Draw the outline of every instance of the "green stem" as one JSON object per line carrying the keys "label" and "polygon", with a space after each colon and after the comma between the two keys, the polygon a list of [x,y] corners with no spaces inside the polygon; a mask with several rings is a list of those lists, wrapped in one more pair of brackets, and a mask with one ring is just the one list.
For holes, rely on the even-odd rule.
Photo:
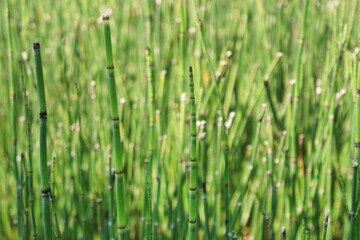
{"label": "green stem", "polygon": [[189,78],[190,100],[190,132],[191,136],[190,145],[190,170],[189,193],[189,240],[193,240],[197,239],[197,217],[198,213],[197,204],[197,171],[196,148],[197,137],[196,126],[196,110],[194,90],[193,73],[192,67],[190,65],[189,72]]}
{"label": "green stem", "polygon": [[351,240],[355,239],[354,237],[355,231],[354,227],[356,218],[355,217],[356,199],[356,190],[357,176],[357,172],[358,162],[354,162],[353,167],[353,173],[352,192],[352,200],[350,216],[350,222],[351,220],[350,227],[350,231],[349,240]]}
{"label": "green stem", "polygon": [[109,22],[109,16],[103,16],[104,28],[105,47],[106,57],[106,64],[108,76],[108,85],[110,100],[111,111],[112,125],[113,138],[115,157],[115,169],[116,181],[115,185],[116,189],[116,197],[117,219],[119,238],[121,240],[126,238],[126,228],[125,203],[125,190],[124,181],[125,181],[123,165],[121,140],[120,133],[120,123],[118,111],[116,87],[115,83],[114,70],[113,58],[112,49],[110,27]]}
{"label": "green stem", "polygon": [[147,204],[145,217],[146,219],[147,239],[152,240],[153,231],[153,224],[152,201],[152,166],[154,151],[155,135],[154,128],[155,114],[154,91],[154,85],[152,75],[153,65],[150,48],[148,46],[145,51],[146,59],[147,72],[148,86],[148,100],[149,122],[149,137],[148,160],[147,164],[146,187],[146,199],[147,197],[146,204]]}
{"label": "green stem", "polygon": [[45,88],[44,84],[42,64],[40,48],[40,44],[36,41],[33,45],[35,60],[36,78],[37,80],[40,115],[40,163],[41,183],[42,209],[45,240],[51,240],[53,235],[52,230],[50,212],[50,188],[48,176],[47,161],[47,151],[46,134],[47,126],[46,128],[47,118],[47,114],[45,92]]}

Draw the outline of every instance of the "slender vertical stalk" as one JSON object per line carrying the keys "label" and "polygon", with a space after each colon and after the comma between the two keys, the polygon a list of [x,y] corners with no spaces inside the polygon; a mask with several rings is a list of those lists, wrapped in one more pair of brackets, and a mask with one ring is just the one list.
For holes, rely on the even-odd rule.
{"label": "slender vertical stalk", "polygon": [[112,171],[111,164],[111,155],[109,158],[109,183],[108,187],[109,191],[109,205],[108,212],[109,210],[108,222],[109,234],[110,240],[115,240],[114,230],[113,221],[113,204],[114,196],[113,189],[115,177],[115,172]]}
{"label": "slender vertical stalk", "polygon": [[18,220],[21,222],[18,222],[19,235],[19,239],[23,239],[26,232],[24,228],[23,230],[23,192],[23,183],[22,185],[23,179],[23,168],[24,156],[22,152],[21,151],[20,158],[20,163],[19,176],[17,190],[17,200],[18,216]]}
{"label": "slender vertical stalk", "polygon": [[36,77],[37,81],[40,115],[39,113],[40,121],[40,162],[41,184],[42,206],[43,222],[45,239],[47,240],[52,239],[52,230],[50,212],[50,188],[48,176],[47,165],[47,151],[46,134],[47,112],[46,105],[45,88],[44,84],[42,64],[40,48],[40,44],[36,41],[33,45],[35,60]]}
{"label": "slender vertical stalk", "polygon": [[[28,201],[29,194],[28,181],[28,177],[27,175],[24,182],[23,179],[23,170],[26,174],[27,170],[27,167],[26,167],[24,154],[25,153],[21,152],[21,168],[25,169],[20,171],[21,185],[22,186],[21,189],[25,186],[25,204],[24,211],[25,217],[23,235],[23,239],[26,240],[30,239],[30,229],[29,208],[29,199]],[[21,204],[23,202],[22,200]]]}
{"label": "slender vertical stalk", "polygon": [[146,47],[145,51],[146,59],[147,76],[148,84],[148,100],[149,122],[149,137],[148,160],[147,166],[146,185],[146,199],[147,197],[146,204],[147,204],[146,209],[146,223],[147,239],[152,239],[153,222],[152,205],[152,166],[154,150],[155,138],[154,126],[155,116],[154,90],[154,85],[152,77],[152,68],[153,68],[152,64],[150,48]]}
{"label": "slender vertical stalk", "polygon": [[22,214],[20,198],[21,192],[19,192],[20,183],[19,178],[18,168],[16,159],[17,155],[17,110],[16,106],[17,102],[16,93],[16,81],[14,77],[13,60],[13,42],[11,28],[11,16],[10,9],[9,0],[5,0],[6,6],[7,25],[8,43],[8,70],[10,85],[10,120],[11,132],[12,158],[14,174],[16,179],[17,187],[17,204],[18,238],[22,240],[23,233],[22,226],[23,228],[22,219]]}
{"label": "slender vertical stalk", "polygon": [[[205,222],[204,224],[205,232],[206,239],[211,239],[210,229],[209,222],[209,213],[208,209],[209,209],[206,193],[207,193],[206,186],[206,161],[206,149],[205,144],[206,132],[204,131],[201,135],[200,140],[201,138],[201,148],[200,153],[201,153],[202,173],[202,196],[204,212]],[[205,127],[205,124],[202,126]]]}
{"label": "slender vertical stalk", "polygon": [[353,165],[353,172],[352,191],[352,197],[351,206],[350,219],[351,223],[350,224],[350,229],[349,240],[352,240],[356,238],[354,236],[356,228],[355,230],[354,228],[355,224],[356,217],[355,219],[356,201],[356,194],[357,176],[357,172],[358,162],[354,162]]}
{"label": "slender vertical stalk", "polygon": [[106,55],[106,64],[108,76],[108,83],[110,102],[111,109],[112,127],[115,158],[116,192],[116,198],[117,220],[119,236],[121,240],[126,238],[126,227],[125,204],[125,197],[124,174],[122,154],[122,150],[120,136],[120,129],[119,125],[120,123],[118,111],[116,87],[115,83],[114,70],[113,57],[112,52],[111,37],[109,21],[109,16],[103,16],[104,28],[105,49]]}
{"label": "slender vertical stalk", "polygon": [[329,210],[326,210],[325,215],[324,223],[323,224],[323,229],[324,227],[323,233],[322,240],[326,240],[326,235],[328,223],[329,215]]}
{"label": "slender vertical stalk", "polygon": [[291,167],[290,167],[292,182],[292,189],[290,198],[291,200],[291,217],[292,221],[291,230],[291,238],[295,238],[296,230],[296,206],[295,186],[297,170],[297,133],[296,135],[297,126],[298,104],[300,96],[301,86],[301,62],[304,45],[306,28],[306,24],[309,2],[309,0],[306,0],[304,4],[301,34],[300,36],[298,53],[296,61],[296,80],[293,92],[293,101],[292,118],[290,136],[290,153]]}
{"label": "slender vertical stalk", "polygon": [[23,88],[23,95],[25,112],[26,134],[27,141],[28,155],[28,180],[29,198],[28,198],[30,206],[31,217],[32,227],[32,231],[33,239],[37,239],[36,223],[34,209],[34,203],[33,182],[33,173],[32,152],[32,145],[31,130],[32,118],[30,109],[29,104],[24,78],[24,73],[23,64],[20,60],[21,76]]}
{"label": "slender vertical stalk", "polygon": [[78,178],[79,184],[80,212],[80,217],[82,233],[82,238],[84,239],[88,238],[86,236],[87,230],[86,232],[86,227],[85,198],[84,180],[83,159],[83,146],[82,129],[82,125],[80,109],[80,86],[78,82],[74,85],[76,86],[77,98],[77,110],[79,129],[79,144],[79,148],[77,152],[78,162],[78,167],[79,171]]}
{"label": "slender vertical stalk", "polygon": [[190,170],[189,193],[189,240],[197,239],[197,216],[198,212],[197,205],[197,172],[196,149],[197,134],[196,129],[196,110],[194,90],[193,74],[193,70],[190,65],[189,72],[189,78],[190,100],[190,132],[191,136],[190,145]]}
{"label": "slender vertical stalk", "polygon": [[50,195],[50,199],[52,204],[53,210],[53,215],[55,222],[55,239],[61,239],[61,236],[59,224],[56,211],[55,200],[55,159],[57,158],[53,157],[52,166],[51,176],[52,182],[51,181],[52,186]]}

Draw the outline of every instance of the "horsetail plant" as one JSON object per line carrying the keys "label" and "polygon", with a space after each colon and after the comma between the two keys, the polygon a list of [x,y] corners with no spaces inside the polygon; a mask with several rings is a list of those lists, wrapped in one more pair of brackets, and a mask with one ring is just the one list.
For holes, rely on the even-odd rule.
{"label": "horsetail plant", "polygon": [[41,183],[42,207],[43,220],[45,240],[49,240],[52,239],[52,232],[50,212],[50,187],[48,175],[47,162],[47,143],[46,139],[47,129],[47,112],[46,103],[45,88],[44,84],[42,64],[40,48],[40,44],[36,41],[33,45],[35,60],[35,66],[37,83],[39,104],[40,114],[39,113],[40,123],[40,161]]}
{"label": "horsetail plant", "polygon": [[[292,179],[295,179],[297,172],[297,142],[296,144],[297,136],[296,132],[297,130],[297,124],[298,104],[301,92],[301,79],[300,81],[301,73],[301,63],[304,45],[306,28],[307,24],[306,25],[307,16],[308,12],[309,0],[306,0],[304,4],[303,11],[303,15],[301,33],[299,41],[299,45],[298,53],[296,61],[295,70],[296,72],[295,85],[293,89],[292,114],[292,122],[290,134],[290,157],[291,165],[290,170]],[[291,208],[291,215],[292,219],[291,232],[291,238],[295,238],[296,220],[295,201],[296,203],[295,188],[295,181],[292,181],[291,192],[291,202],[290,200]]]}
{"label": "horsetail plant", "polygon": [[109,234],[110,240],[115,240],[113,218],[113,206],[114,196],[113,189],[115,177],[115,173],[116,172],[112,171],[111,164],[111,155],[109,158],[109,183],[108,187],[109,193],[109,206],[108,211],[109,215],[108,218],[108,222]]}
{"label": "horsetail plant", "polygon": [[50,199],[52,204],[53,210],[53,215],[55,222],[55,239],[61,239],[61,235],[60,230],[59,223],[56,211],[55,200],[55,162],[56,158],[57,157],[53,156],[52,166],[51,175],[52,182],[51,183],[52,187],[51,188],[50,195]]}
{"label": "horsetail plant", "polygon": [[196,110],[194,90],[193,74],[193,70],[191,66],[189,68],[189,74],[190,104],[190,136],[191,134],[190,141],[190,170],[189,193],[189,240],[193,240],[197,239],[197,217],[198,213],[197,202],[197,177],[196,144],[197,140],[196,121]]}
{"label": "horsetail plant", "polygon": [[36,222],[35,218],[34,205],[33,181],[33,171],[32,152],[32,148],[31,127],[32,119],[27,92],[25,85],[24,76],[23,62],[21,60],[20,62],[21,76],[23,88],[23,95],[25,112],[26,134],[27,141],[28,155],[28,189],[29,195],[28,200],[29,200],[31,216],[32,228],[32,233],[33,239],[37,239]]}
{"label": "horsetail plant", "polygon": [[17,109],[16,86],[16,78],[14,78],[13,53],[13,41],[11,27],[10,23],[11,19],[10,7],[9,0],[5,0],[6,8],[7,27],[8,41],[8,65],[10,88],[10,110],[11,134],[12,158],[14,174],[16,179],[17,187],[17,214],[18,236],[21,240],[23,236],[22,223],[22,204],[19,198],[22,193],[20,190],[22,188],[20,187],[21,183],[19,179],[18,167],[16,158],[17,158]]}
{"label": "horsetail plant", "polygon": [[355,214],[356,208],[356,193],[357,187],[356,189],[357,179],[357,172],[358,162],[354,162],[353,165],[353,172],[352,191],[352,199],[351,204],[350,221],[351,221],[350,228],[349,240],[351,240],[355,239],[354,234],[355,234],[354,231],[356,218]]}
{"label": "horsetail plant", "polygon": [[122,154],[122,150],[120,132],[120,123],[118,111],[117,101],[116,84],[115,86],[114,67],[112,49],[110,28],[109,21],[109,16],[103,16],[104,28],[105,49],[106,55],[106,64],[108,76],[108,85],[110,100],[111,111],[112,125],[113,138],[115,158],[115,173],[116,181],[115,185],[116,189],[116,197],[117,221],[119,236],[120,240],[126,239],[126,227],[125,204],[125,199],[124,172]]}
{"label": "horsetail plant", "polygon": [[150,48],[146,47],[145,51],[146,59],[146,63],[148,86],[148,100],[149,122],[149,139],[148,158],[147,163],[146,186],[146,212],[145,216],[146,220],[146,227],[147,239],[152,239],[153,231],[153,224],[152,201],[152,167],[154,150],[155,138],[154,126],[155,116],[154,90],[154,85],[152,77],[152,64]]}

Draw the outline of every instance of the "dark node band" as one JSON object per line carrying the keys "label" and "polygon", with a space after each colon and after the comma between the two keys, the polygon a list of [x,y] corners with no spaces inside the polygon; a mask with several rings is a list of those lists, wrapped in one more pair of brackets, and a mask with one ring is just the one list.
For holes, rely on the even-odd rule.
{"label": "dark node band", "polygon": [[40,49],[40,45],[39,42],[35,42],[34,41],[33,46],[34,51],[36,49]]}
{"label": "dark node band", "polygon": [[195,188],[189,187],[189,190],[192,191],[196,191],[197,190],[196,186]]}
{"label": "dark node band", "polygon": [[227,188],[228,186],[227,182],[226,184],[225,182],[224,187]]}
{"label": "dark node band", "polygon": [[360,142],[355,142],[355,146],[356,148],[360,148]]}
{"label": "dark node band", "polygon": [[121,230],[125,229],[127,227],[125,226],[119,226],[118,229]]}
{"label": "dark node band", "polygon": [[341,54],[337,57],[337,61],[341,61],[342,59],[342,54]]}
{"label": "dark node band", "polygon": [[197,135],[198,134],[191,134],[191,137],[195,137],[196,139]]}
{"label": "dark node band", "polygon": [[190,159],[190,162],[196,162],[196,158],[192,158],[194,159]]}
{"label": "dark node band", "polygon": [[197,116],[196,115],[196,113],[191,113],[190,115],[193,117]]}
{"label": "dark node band", "polygon": [[114,66],[107,66],[105,67],[109,70],[114,69]]}
{"label": "dark node band", "polygon": [[[194,87],[194,85],[195,84],[191,83],[190,82],[189,87]],[[191,75],[190,77],[192,77]]]}
{"label": "dark node band", "polygon": [[123,171],[118,171],[120,172],[116,171],[115,172],[116,175],[120,175],[124,173]]}
{"label": "dark node band", "polygon": [[118,121],[119,119],[119,117],[115,117],[117,118],[112,118],[112,121]]}
{"label": "dark node band", "polygon": [[48,189],[44,190],[42,190],[41,193],[42,197],[48,197],[50,194],[50,190]]}
{"label": "dark node band", "polygon": [[196,220],[190,220],[189,218],[189,223],[191,224],[195,224],[196,222]]}
{"label": "dark node band", "polygon": [[191,98],[192,100],[196,98],[194,96],[190,96],[190,100]]}
{"label": "dark node band", "polygon": [[190,73],[191,72],[193,71],[193,70],[191,66],[189,68]]}
{"label": "dark node band", "polygon": [[204,180],[202,183],[202,188],[204,193],[206,193],[206,183]]}
{"label": "dark node band", "polygon": [[41,120],[42,119],[47,119],[47,112],[46,111],[44,112],[40,112],[39,116]]}

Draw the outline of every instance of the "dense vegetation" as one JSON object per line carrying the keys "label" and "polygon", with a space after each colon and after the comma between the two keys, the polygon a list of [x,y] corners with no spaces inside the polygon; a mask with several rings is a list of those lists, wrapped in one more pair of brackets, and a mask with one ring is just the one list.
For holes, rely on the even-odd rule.
{"label": "dense vegetation", "polygon": [[360,100],[359,1],[296,0],[193,0],[164,1],[158,0],[110,1],[49,1],[3,0],[0,5],[4,12],[0,19],[0,160],[0,239],[264,239],[360,239],[360,177],[358,166],[360,155]]}

